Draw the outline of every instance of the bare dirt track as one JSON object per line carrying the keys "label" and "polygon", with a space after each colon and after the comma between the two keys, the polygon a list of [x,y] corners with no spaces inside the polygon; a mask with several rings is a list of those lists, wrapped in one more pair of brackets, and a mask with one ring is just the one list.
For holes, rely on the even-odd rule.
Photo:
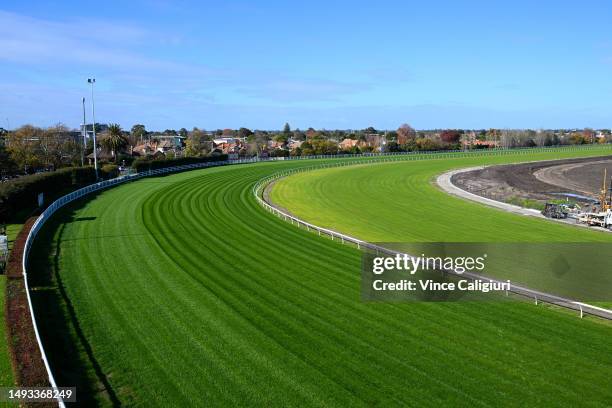
{"label": "bare dirt track", "polygon": [[543,168],[535,172],[534,175],[540,181],[566,189],[573,190],[590,197],[596,197],[603,186],[603,176],[605,171],[608,177],[606,181],[608,188],[610,185],[610,181],[609,177],[612,176],[612,158],[610,159],[598,160],[587,163],[581,163],[565,164]]}
{"label": "bare dirt track", "polygon": [[[607,169],[608,176],[612,176],[612,156],[603,157],[537,162],[489,167],[458,173],[452,176],[452,183],[464,190],[483,197],[505,202],[515,202],[523,200],[535,200],[543,203],[550,200],[562,199],[571,195],[582,196],[573,198],[577,201],[584,203],[589,202],[588,198],[596,199],[602,186],[604,169]],[[607,186],[611,185],[608,179]]]}

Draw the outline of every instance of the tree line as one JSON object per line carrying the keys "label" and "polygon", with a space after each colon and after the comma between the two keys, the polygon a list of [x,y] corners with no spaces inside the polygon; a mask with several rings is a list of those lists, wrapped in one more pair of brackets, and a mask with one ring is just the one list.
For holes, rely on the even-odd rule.
{"label": "tree line", "polygon": [[[219,129],[208,131],[199,128],[157,131],[148,131],[143,124],[135,124],[128,132],[116,124],[105,125],[96,123],[95,127],[98,138],[98,153],[104,152],[101,162],[119,163],[130,162],[134,159],[136,148],[146,146],[149,153],[160,152],[155,158],[171,159],[177,157],[206,157],[212,154],[221,153],[212,141],[219,137],[236,138],[240,156],[252,157],[256,155],[281,156],[333,155],[350,153],[355,154],[382,151],[394,152],[497,147],[501,148],[547,146],[568,144],[608,143],[612,138],[609,130],[596,131],[590,128],[579,130],[481,129],[477,130],[449,129],[416,130],[408,124],[403,124],[395,130],[378,130],[373,127],[358,130],[294,129],[287,123],[279,130],[253,130],[243,127],[236,129]],[[64,167],[86,164],[93,151],[93,141],[89,136],[84,144],[82,134],[60,123],[47,128],[25,125],[10,132],[0,128],[0,171],[1,175],[24,174]],[[171,149],[159,150],[160,138],[169,135],[177,135],[182,142]],[[86,129],[91,136],[93,125],[88,125]],[[355,142],[346,144],[347,139]]]}

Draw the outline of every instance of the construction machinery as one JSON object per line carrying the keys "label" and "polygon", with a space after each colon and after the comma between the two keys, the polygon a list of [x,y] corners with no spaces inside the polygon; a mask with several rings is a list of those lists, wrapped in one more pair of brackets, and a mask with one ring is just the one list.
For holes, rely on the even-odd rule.
{"label": "construction machinery", "polygon": [[605,228],[612,228],[612,179],[609,187],[607,187],[607,169],[604,169],[604,176],[601,190],[599,196],[599,204],[594,206],[590,212],[583,212],[577,217],[577,221],[591,226],[595,226]]}
{"label": "construction machinery", "polygon": [[612,229],[612,178],[609,188],[607,184],[607,169],[604,169],[604,174],[602,186],[598,197],[598,201],[593,200],[593,203],[588,205],[586,209],[581,209],[577,204],[563,203],[546,203],[542,213],[545,217],[556,219],[564,219],[571,218],[576,220],[576,222],[585,224],[591,226]]}
{"label": "construction machinery", "polygon": [[607,177],[607,169],[604,169],[604,176],[603,181],[602,188],[599,195],[600,207],[600,211],[603,212],[612,209],[612,180],[611,185],[608,189],[606,185]]}
{"label": "construction machinery", "polygon": [[542,213],[545,217],[549,218],[560,219],[564,219],[568,217],[569,212],[567,206],[563,204],[550,203],[546,203]]}

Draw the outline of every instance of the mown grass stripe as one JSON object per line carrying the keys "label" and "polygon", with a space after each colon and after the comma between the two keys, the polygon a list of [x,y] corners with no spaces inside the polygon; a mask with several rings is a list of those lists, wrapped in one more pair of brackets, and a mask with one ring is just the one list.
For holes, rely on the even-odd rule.
{"label": "mown grass stripe", "polygon": [[[611,399],[606,376],[612,366],[609,327],[560,312],[519,303],[439,304],[362,304],[359,293],[359,251],[296,228],[263,210],[254,200],[251,189],[258,180],[283,169],[311,166],[322,161],[268,163],[202,170],[137,181],[99,194],[95,199],[78,203],[63,211],[63,220],[47,226],[48,233],[54,233],[54,244],[61,249],[58,272],[78,314],[79,322],[120,401],[130,405],[339,406],[539,405],[556,406],[582,404],[582,392],[590,394],[595,406]],[[413,190],[424,180],[409,176],[432,166],[461,166],[468,162],[525,159],[526,154],[464,159],[413,160],[407,163],[400,184]],[[344,204],[354,225],[369,221],[380,209],[361,209],[357,201]],[[372,177],[345,184],[365,196],[370,193],[365,183],[380,182],[387,192],[399,184]],[[337,202],[326,193],[326,182],[317,187],[331,209]],[[406,211],[407,204],[389,203],[389,211]],[[345,167],[346,175],[361,171],[359,167]],[[396,163],[384,163],[370,168],[402,166]],[[50,354],[59,368],[63,356]],[[39,246],[38,257],[51,255]],[[61,236],[57,234],[62,223],[66,225]],[[572,379],[563,374],[572,368]]]}

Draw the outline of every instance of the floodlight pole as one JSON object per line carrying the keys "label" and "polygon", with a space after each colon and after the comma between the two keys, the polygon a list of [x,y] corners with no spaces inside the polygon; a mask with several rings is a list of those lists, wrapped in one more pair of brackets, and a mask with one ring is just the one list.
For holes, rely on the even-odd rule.
{"label": "floodlight pole", "polygon": [[87,143],[87,139],[86,118],[85,97],[82,98],[83,121],[82,129],[83,143],[82,153],[81,156],[82,166],[84,166],[84,162],[85,154]]}
{"label": "floodlight pole", "polygon": [[93,147],[94,161],[94,165],[96,180],[98,179],[98,173],[97,152],[96,131],[95,126],[96,122],[95,121],[95,113],[94,94],[94,90],[95,78],[88,78],[88,83],[91,84],[91,95],[92,115],[93,125],[92,123],[93,137]]}

